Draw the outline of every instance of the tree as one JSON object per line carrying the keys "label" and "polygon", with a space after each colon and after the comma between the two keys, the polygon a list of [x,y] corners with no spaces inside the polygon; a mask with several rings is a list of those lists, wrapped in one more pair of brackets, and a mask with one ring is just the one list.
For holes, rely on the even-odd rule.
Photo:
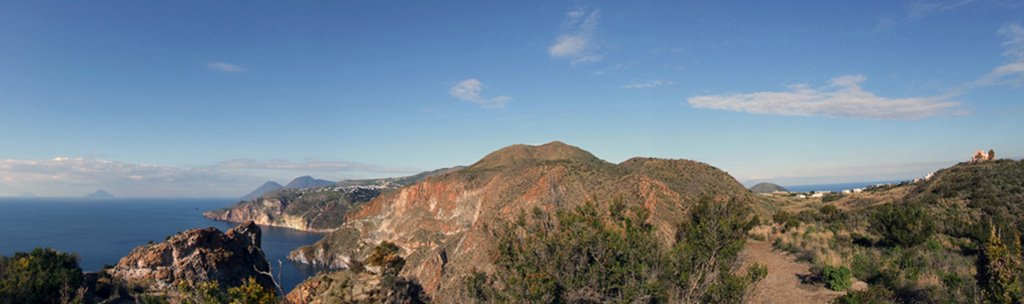
{"label": "tree", "polygon": [[400,248],[393,243],[384,241],[373,249],[372,253],[366,258],[365,263],[371,266],[379,266],[384,273],[396,274],[401,271],[405,264],[405,260],[399,256]]}
{"label": "tree", "polygon": [[[1020,274],[1021,264],[1019,257],[1015,256],[1007,246],[1003,243],[1002,239],[995,226],[990,224],[989,238],[985,241],[977,261],[977,280],[984,296],[992,303],[1019,303],[1022,299],[1022,290]],[[1019,246],[1019,238],[1015,238]]]}
{"label": "tree", "polygon": [[49,303],[59,301],[63,291],[65,295],[81,286],[84,278],[82,271],[78,264],[78,256],[74,254],[63,253],[52,249],[37,248],[29,253],[21,252],[16,253],[10,258],[0,256],[0,299],[0,303]]}
{"label": "tree", "polygon": [[883,236],[884,241],[892,245],[896,245],[908,248],[924,242],[933,234],[935,229],[933,220],[929,218],[924,208],[918,204],[910,203],[903,204],[884,206],[874,218],[872,225],[872,229]]}
{"label": "tree", "polygon": [[[678,230],[678,240],[673,249],[673,275],[680,290],[677,301],[688,303],[705,302],[741,302],[746,286],[735,284],[743,280],[737,280],[733,273],[738,264],[736,260],[746,241],[746,233],[756,224],[751,221],[749,206],[734,200],[726,202],[715,202],[705,199],[690,211],[690,220]],[[759,279],[764,276],[747,275]],[[725,299],[723,295],[733,296]],[[751,278],[747,281],[757,281]]]}
{"label": "tree", "polygon": [[988,160],[995,160],[995,153],[993,149],[990,149],[988,153]]}
{"label": "tree", "polygon": [[228,296],[231,304],[272,304],[276,302],[276,295],[273,291],[260,285],[254,277],[249,277],[244,281],[242,285],[228,289]]}

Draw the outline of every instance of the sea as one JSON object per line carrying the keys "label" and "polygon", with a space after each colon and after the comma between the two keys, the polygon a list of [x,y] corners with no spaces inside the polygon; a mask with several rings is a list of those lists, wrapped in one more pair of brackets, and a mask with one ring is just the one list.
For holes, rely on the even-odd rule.
{"label": "sea", "polygon": [[891,180],[889,181],[881,181],[859,182],[846,183],[826,184],[800,185],[784,185],[782,186],[791,192],[825,192],[823,191],[840,192],[843,190],[859,188],[865,188],[880,184],[897,184],[903,181],[901,180]]}
{"label": "sea", "polygon": [[[45,247],[78,254],[83,271],[98,271],[105,265],[114,265],[134,248],[152,241],[159,242],[176,233],[194,228],[214,227],[226,231],[238,224],[211,220],[201,216],[204,211],[222,208],[238,202],[232,199],[128,199],[0,198],[0,254],[9,256],[16,252],[26,252],[38,247]],[[321,269],[286,260],[288,253],[295,248],[313,243],[322,238],[323,234],[280,228],[262,226],[262,248],[272,269],[275,278],[280,277],[279,282],[286,293]]]}

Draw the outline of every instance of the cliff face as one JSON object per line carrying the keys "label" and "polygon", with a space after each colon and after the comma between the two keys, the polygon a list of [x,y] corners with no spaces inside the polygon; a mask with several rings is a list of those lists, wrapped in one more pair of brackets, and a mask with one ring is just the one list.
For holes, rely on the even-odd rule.
{"label": "cliff face", "polygon": [[433,175],[456,171],[462,168],[457,167],[425,172],[411,176],[392,178],[357,180],[347,180],[326,186],[321,185],[311,188],[290,188],[294,184],[308,184],[312,182],[297,182],[311,177],[298,178],[286,187],[237,204],[227,208],[205,212],[204,216],[211,219],[233,222],[255,221],[259,225],[282,227],[304,231],[325,232],[332,231],[340,227],[348,212],[385,192],[411,184]]}
{"label": "cliff face", "polygon": [[322,232],[331,231],[339,227],[348,211],[378,196],[381,190],[376,188],[359,186],[343,187],[331,187],[304,189],[295,190],[291,189],[283,190],[252,200],[241,202],[228,208],[204,212],[204,216],[211,219],[233,222],[255,221],[259,225],[283,227],[297,230]]}
{"label": "cliff face", "polygon": [[750,202],[754,196],[729,175],[711,166],[693,161],[635,158],[616,165],[599,159],[579,148],[556,142],[540,146],[512,146],[492,153],[468,168],[434,176],[416,184],[384,194],[352,213],[342,227],[314,245],[299,248],[291,253],[290,259],[301,262],[343,268],[353,261],[363,259],[369,249],[383,241],[390,241],[402,248],[407,264],[402,274],[419,282],[430,296],[441,302],[459,302],[458,295],[463,282],[472,270],[492,271],[496,242],[491,229],[522,214],[528,214],[535,209],[547,212],[573,207],[589,202],[602,207],[616,199],[630,206],[642,206],[652,212],[651,222],[656,228],[658,236],[669,243],[674,239],[675,228],[685,217],[688,208],[700,200],[734,198]]}
{"label": "cliff face", "polygon": [[261,230],[256,224],[250,221],[224,233],[214,228],[192,229],[175,235],[160,243],[138,246],[128,255],[122,258],[115,267],[107,270],[112,277],[124,281],[130,286],[141,286],[148,290],[157,291],[173,291],[176,283],[184,281],[218,281],[223,288],[238,286],[247,278],[254,277],[258,283],[271,290],[275,289],[272,278],[268,275],[269,265],[261,249]]}

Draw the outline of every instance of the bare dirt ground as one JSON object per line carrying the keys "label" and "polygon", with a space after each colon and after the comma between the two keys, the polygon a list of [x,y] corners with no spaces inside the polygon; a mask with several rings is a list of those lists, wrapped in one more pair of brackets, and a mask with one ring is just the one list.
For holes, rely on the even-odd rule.
{"label": "bare dirt ground", "polygon": [[810,264],[796,261],[793,255],[783,252],[773,250],[770,242],[762,241],[748,240],[744,249],[740,254],[740,259],[744,266],[754,263],[766,264],[768,271],[767,276],[755,286],[749,298],[746,303],[776,303],[789,304],[812,303],[829,303],[835,298],[845,293],[828,290],[822,286],[801,283],[800,275],[810,275]]}

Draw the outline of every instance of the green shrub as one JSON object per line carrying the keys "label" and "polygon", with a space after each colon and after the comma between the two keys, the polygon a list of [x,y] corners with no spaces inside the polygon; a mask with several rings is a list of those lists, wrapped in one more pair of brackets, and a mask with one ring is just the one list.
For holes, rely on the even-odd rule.
{"label": "green shrub", "polygon": [[228,299],[230,299],[230,304],[272,304],[277,302],[276,295],[274,291],[266,288],[259,284],[254,277],[250,277],[244,281],[242,285],[228,289]]}
{"label": "green shrub", "polygon": [[851,270],[843,266],[833,266],[827,265],[822,268],[822,279],[827,288],[837,291],[843,291],[848,289],[852,284]]}
{"label": "green shrub", "polygon": [[933,219],[928,216],[924,208],[918,204],[905,204],[883,206],[877,213],[872,224],[872,229],[883,237],[883,240],[890,245],[901,246],[909,248],[922,243],[928,239],[934,232],[934,226]]}
{"label": "green shrub", "polygon": [[879,262],[877,259],[867,255],[858,253],[853,255],[850,263],[851,267],[851,275],[866,281],[870,280],[878,275],[879,271]]}
{"label": "green shrub", "polygon": [[37,248],[29,253],[17,252],[11,258],[0,256],[0,298],[7,303],[52,303],[60,300],[62,291],[66,293],[71,292],[81,286],[84,278],[82,271],[78,264],[78,256],[74,254],[63,253],[52,249]]}
{"label": "green shrub", "polygon": [[685,302],[740,303],[753,283],[766,275],[767,269],[762,266],[751,267],[745,275],[736,275],[737,257],[745,242],[747,232],[753,224],[749,207],[737,201],[723,202],[704,201],[691,209],[689,221],[677,228],[677,241],[671,248],[656,236],[654,228],[648,221],[648,210],[636,205],[627,212],[623,205],[611,204],[610,210],[601,210],[588,203],[571,210],[557,212],[557,226],[549,216],[537,215],[533,222],[510,226],[498,231],[498,256],[494,276],[488,276],[478,272],[467,278],[464,291],[476,301],[484,303],[635,303]]}
{"label": "green shrub", "polygon": [[[1021,276],[1021,262],[1019,253],[1012,252],[1010,247],[1003,244],[1001,237],[993,225],[990,229],[990,235],[987,239],[977,261],[977,273],[978,283],[988,301],[992,303],[1020,303],[1024,298],[1024,288]],[[1016,247],[1021,247],[1018,241]]]}
{"label": "green shrub", "polygon": [[773,216],[773,222],[782,225],[785,229],[796,228],[800,227],[800,221],[797,217],[790,213],[785,211],[778,211]]}
{"label": "green shrub", "polygon": [[822,197],[822,202],[830,202],[835,201],[843,197],[843,195],[838,193],[825,193]]}

